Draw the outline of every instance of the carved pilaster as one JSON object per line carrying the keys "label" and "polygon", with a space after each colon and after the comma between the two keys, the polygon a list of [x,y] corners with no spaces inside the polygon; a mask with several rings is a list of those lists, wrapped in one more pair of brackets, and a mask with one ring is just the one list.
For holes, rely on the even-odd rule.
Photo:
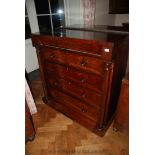
{"label": "carved pilaster", "polygon": [[104,70],[103,68],[104,76],[103,91],[103,95],[101,107],[100,113],[101,111],[100,115],[98,127],[98,130],[101,131],[104,129],[104,125],[105,125],[104,123],[106,118],[107,110],[106,108],[109,103],[111,84],[110,84],[112,81],[113,70],[113,66],[114,66],[112,62],[105,62],[104,65]]}

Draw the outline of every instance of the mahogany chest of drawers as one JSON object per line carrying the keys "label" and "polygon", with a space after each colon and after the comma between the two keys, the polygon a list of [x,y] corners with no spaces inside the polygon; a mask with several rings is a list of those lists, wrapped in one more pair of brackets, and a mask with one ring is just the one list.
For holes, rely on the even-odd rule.
{"label": "mahogany chest of drawers", "polygon": [[[53,35],[49,35],[33,34],[32,39],[33,45],[36,47],[41,76],[42,81],[44,90],[44,102],[57,110],[61,112],[97,134],[103,136],[112,119],[114,115],[120,90],[121,80],[125,72],[126,65],[128,54],[128,35],[123,35],[94,32],[79,31],[78,35],[77,34],[78,31],[72,30],[64,30],[59,33],[59,31]],[[82,34],[80,37],[79,34]]]}

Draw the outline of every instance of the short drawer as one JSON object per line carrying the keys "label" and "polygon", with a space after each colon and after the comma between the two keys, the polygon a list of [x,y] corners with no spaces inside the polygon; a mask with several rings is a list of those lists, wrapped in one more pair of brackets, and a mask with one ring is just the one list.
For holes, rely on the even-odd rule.
{"label": "short drawer", "polygon": [[99,112],[98,113],[99,110],[89,106],[84,103],[80,101],[75,99],[76,98],[71,97],[68,95],[67,95],[64,93],[55,89],[50,89],[49,87],[50,96],[56,101],[66,106],[70,109],[76,110],[78,113],[84,115],[93,120],[97,121],[98,119],[98,114]]}
{"label": "short drawer", "polygon": [[96,58],[87,56],[80,54],[73,53],[61,50],[44,47],[45,48],[42,48],[40,53],[41,59],[45,60],[49,60],[49,61],[58,63],[63,64],[65,64],[79,69],[86,70],[86,71],[101,75],[103,71],[103,63],[101,59]]}
{"label": "short drawer", "polygon": [[101,102],[101,94],[93,92],[94,91],[88,90],[89,89],[83,87],[79,87],[77,84],[70,80],[68,81],[69,80],[54,78],[56,79],[50,78],[48,79],[47,80],[47,84],[48,82],[47,86],[48,85],[55,88],[60,89],[74,96],[75,97],[76,97],[81,100],[87,102],[89,104],[98,108]]}
{"label": "short drawer", "polygon": [[95,91],[100,92],[102,91],[102,78],[103,77],[92,74],[90,74],[83,72],[81,72],[75,69],[61,65],[52,63],[50,63],[46,61],[44,64],[45,64],[46,76],[48,76],[50,78],[54,77],[66,79],[75,81],[78,85],[82,85],[82,86]]}

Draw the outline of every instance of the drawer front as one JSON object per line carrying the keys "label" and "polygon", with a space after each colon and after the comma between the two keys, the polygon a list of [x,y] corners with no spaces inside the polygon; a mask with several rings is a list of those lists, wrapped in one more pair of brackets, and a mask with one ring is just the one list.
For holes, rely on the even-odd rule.
{"label": "drawer front", "polygon": [[83,87],[83,88],[78,86],[77,84],[72,81],[70,79],[70,81],[62,79],[58,79],[58,78],[55,79],[51,78],[47,78],[47,82],[49,86],[59,89],[60,89],[74,96],[75,97],[76,97],[81,100],[87,102],[89,104],[98,108],[101,102],[101,95],[99,93],[95,93],[90,90],[87,90],[89,89]]}
{"label": "drawer front", "polygon": [[51,101],[47,103],[48,105],[54,108],[59,111],[68,116],[77,122],[89,129],[93,131],[96,130],[97,126],[97,122],[87,117],[81,113],[77,112],[75,109],[71,108],[68,107],[63,104],[60,103],[55,101],[54,99],[52,100],[51,98]]}
{"label": "drawer front", "polygon": [[99,59],[82,55],[68,52],[66,51],[54,49],[48,48],[43,47],[45,48],[42,48],[40,54],[42,59],[44,60],[48,60],[52,62],[55,62],[68,65],[76,68],[80,69],[97,74],[101,75],[103,71],[103,62]]}
{"label": "drawer front", "polygon": [[56,101],[64,105],[69,108],[77,111],[78,113],[88,117],[89,118],[96,121],[98,120],[98,110],[89,106],[84,103],[79,101],[79,100],[74,99],[74,98],[69,96],[69,95],[64,94],[66,93],[62,93],[62,92],[55,89],[50,89],[49,87],[50,96]]}
{"label": "drawer front", "polygon": [[57,77],[61,78],[75,81],[78,85],[83,85],[81,86],[86,87],[92,90],[99,92],[102,90],[102,77],[95,75],[81,72],[75,69],[68,67],[63,66],[58,64],[48,63],[50,62],[45,62],[45,67],[47,76],[51,78],[52,77],[59,78]]}

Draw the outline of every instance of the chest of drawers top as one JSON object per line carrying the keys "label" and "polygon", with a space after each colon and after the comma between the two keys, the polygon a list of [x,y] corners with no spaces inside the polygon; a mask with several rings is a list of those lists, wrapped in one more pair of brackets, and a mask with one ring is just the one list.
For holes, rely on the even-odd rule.
{"label": "chest of drawers top", "polygon": [[126,34],[119,33],[121,34],[113,33],[106,33],[98,32],[74,30],[63,29],[55,32],[52,34],[45,35],[43,34],[33,34],[32,37],[33,45],[35,46],[42,47],[40,46],[46,47],[44,46],[49,47],[66,51],[67,52],[77,53],[98,58],[100,58],[103,60],[107,61],[111,61],[117,54],[113,49],[116,48],[122,44],[122,40],[126,40],[124,39],[128,37],[128,34],[124,33]]}
{"label": "chest of drawers top", "polygon": [[84,40],[72,38],[60,37],[42,36],[33,35],[33,44],[34,46],[43,47],[47,47],[52,49],[58,52],[59,51],[64,51],[64,53],[71,53],[83,55],[93,57],[100,59],[110,60],[112,55],[112,50],[113,44],[108,42],[104,42],[89,40]]}

